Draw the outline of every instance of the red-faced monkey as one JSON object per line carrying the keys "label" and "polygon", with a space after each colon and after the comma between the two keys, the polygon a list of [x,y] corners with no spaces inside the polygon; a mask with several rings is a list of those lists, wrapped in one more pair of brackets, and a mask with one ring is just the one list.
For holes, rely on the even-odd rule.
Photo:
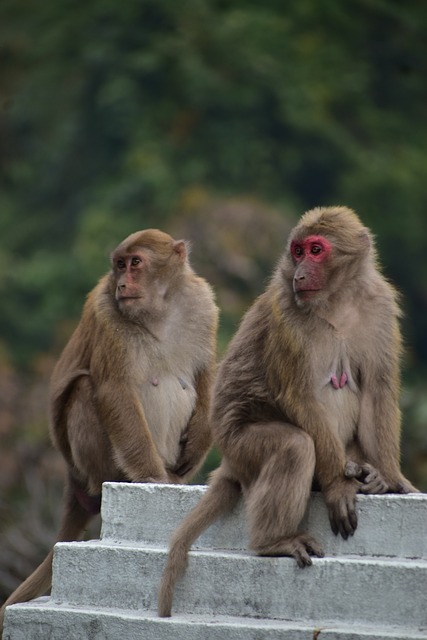
{"label": "red-faced monkey", "polygon": [[371,234],[362,224],[354,212],[345,207],[315,208],[306,213],[291,233],[286,250],[266,290],[248,311],[219,369],[213,395],[211,422],[214,438],[223,455],[221,467],[214,472],[207,492],[174,534],[159,596],[159,615],[170,616],[175,582],[185,568],[189,548],[202,531],[222,514],[230,510],[243,493],[246,502],[251,547],[258,555],[293,556],[301,567],[312,564],[311,555],[322,557],[322,549],[313,537],[298,530],[314,480],[323,493],[333,531],[346,538],[354,533],[357,525],[355,498],[357,493],[411,492],[416,490],[400,471],[400,422],[399,399],[401,342],[398,323],[399,311],[395,291],[379,272]]}
{"label": "red-faced monkey", "polygon": [[[58,361],[52,376],[50,394],[50,425],[53,442],[67,461],[68,471],[63,514],[58,541],[74,540],[81,534],[93,513],[99,512],[101,489],[103,481],[158,482],[186,482],[200,466],[211,444],[208,409],[216,356],[216,335],[218,312],[210,286],[194,273],[188,262],[186,244],[158,230],[145,230],[131,235],[116,248],[111,257],[112,268],[88,296],[80,322]],[[41,565],[8,599],[1,611],[1,618],[7,605],[32,599],[45,593],[51,585],[52,550]]]}

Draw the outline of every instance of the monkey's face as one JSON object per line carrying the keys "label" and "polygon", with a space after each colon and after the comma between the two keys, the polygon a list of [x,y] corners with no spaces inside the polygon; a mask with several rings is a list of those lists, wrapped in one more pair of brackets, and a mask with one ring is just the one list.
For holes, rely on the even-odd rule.
{"label": "monkey's face", "polygon": [[298,306],[317,305],[325,300],[329,292],[328,286],[329,282],[330,261],[332,250],[331,242],[323,236],[317,235],[310,235],[299,239],[295,239],[291,242],[290,249],[291,256],[294,268],[292,284],[295,300]]}
{"label": "monkey's face", "polygon": [[113,263],[116,276],[116,286],[115,297],[118,302],[126,303],[134,300],[138,300],[144,297],[144,292],[141,284],[144,277],[144,269],[147,265],[146,257],[141,251],[130,255],[116,256]]}
{"label": "monkey's face", "polygon": [[135,323],[144,313],[155,317],[163,312],[165,296],[168,288],[162,285],[160,274],[153,267],[149,251],[137,250],[130,253],[115,254],[113,258],[113,271],[115,279],[115,298],[120,312]]}

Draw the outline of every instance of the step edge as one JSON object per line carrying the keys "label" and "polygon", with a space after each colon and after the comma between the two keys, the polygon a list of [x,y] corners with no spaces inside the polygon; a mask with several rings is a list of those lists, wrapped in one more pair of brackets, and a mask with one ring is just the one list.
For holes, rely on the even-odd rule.
{"label": "step edge", "polygon": [[[62,552],[67,549],[75,551],[82,550],[94,550],[115,551],[122,550],[134,552],[149,553],[166,556],[169,550],[165,545],[158,546],[137,541],[133,542],[124,540],[101,539],[97,540],[62,542],[56,543],[54,549]],[[335,556],[331,555],[320,558],[312,557],[313,563],[332,562],[340,564],[349,562],[353,563],[369,564],[376,563],[380,564],[407,565],[412,568],[415,564],[419,564],[421,568],[427,569],[427,559],[418,557],[405,557],[381,555],[363,555],[353,554]],[[286,556],[259,556],[249,550],[245,550],[222,548],[216,548],[192,547],[189,553],[189,557],[195,557],[199,556],[206,557],[213,556],[226,559],[230,558],[252,559],[256,561],[268,559],[273,560],[287,560],[294,562],[293,558]]]}
{"label": "step edge", "polygon": [[[346,624],[331,622],[323,622],[317,626],[315,622],[307,622],[265,618],[253,618],[238,616],[190,614],[174,613],[172,618],[159,618],[156,612],[144,610],[134,610],[97,606],[83,606],[52,602],[48,595],[30,602],[11,605],[8,609],[8,620],[21,612],[37,612],[68,613],[80,615],[94,615],[106,617],[122,617],[134,620],[143,620],[161,625],[166,624],[204,626],[245,627],[249,629],[266,628],[305,630],[333,631],[342,633],[355,631],[354,624]],[[410,638],[425,640],[427,629],[392,625],[361,625],[357,624],[357,632],[389,634],[381,637],[389,637],[406,635]]]}

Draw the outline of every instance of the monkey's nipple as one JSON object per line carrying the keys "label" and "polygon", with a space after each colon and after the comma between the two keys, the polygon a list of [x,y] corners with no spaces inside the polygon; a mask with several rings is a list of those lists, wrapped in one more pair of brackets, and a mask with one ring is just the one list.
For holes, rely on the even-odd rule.
{"label": "monkey's nipple", "polygon": [[342,389],[348,381],[348,377],[346,373],[344,372],[343,372],[340,377],[340,378],[339,382],[337,377],[334,373],[331,377],[331,383],[335,390],[336,389]]}
{"label": "monkey's nipple", "polygon": [[187,389],[187,384],[183,378],[179,377],[178,376],[178,380],[183,390]]}

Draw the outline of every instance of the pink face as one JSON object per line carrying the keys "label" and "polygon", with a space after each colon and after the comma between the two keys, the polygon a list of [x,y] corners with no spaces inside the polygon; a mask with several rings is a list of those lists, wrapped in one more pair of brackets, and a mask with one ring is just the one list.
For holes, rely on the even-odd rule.
{"label": "pink face", "polygon": [[291,245],[291,253],[296,263],[298,263],[305,259],[314,262],[321,263],[330,255],[332,247],[330,242],[322,236],[315,235],[311,235],[300,241],[294,240]]}
{"label": "pink face", "polygon": [[130,254],[126,254],[122,256],[114,256],[113,263],[117,279],[116,300],[126,300],[139,299],[142,295],[142,286],[143,272],[147,262],[146,257],[142,252],[137,252]]}
{"label": "pink face", "polygon": [[325,237],[318,235],[311,235],[299,240],[294,240],[291,244],[291,254],[296,268],[295,269],[293,284],[294,293],[302,300],[307,300],[313,297],[317,294],[325,287],[326,281],[326,275],[325,266],[330,256],[332,249],[332,245]]}

